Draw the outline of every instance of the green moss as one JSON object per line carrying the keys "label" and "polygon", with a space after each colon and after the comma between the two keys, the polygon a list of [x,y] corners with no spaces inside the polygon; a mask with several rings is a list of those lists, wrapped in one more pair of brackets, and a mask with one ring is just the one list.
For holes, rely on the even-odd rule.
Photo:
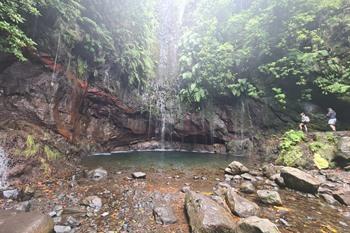
{"label": "green moss", "polygon": [[282,140],[280,144],[281,151],[279,156],[276,162],[283,165],[290,166],[295,166],[299,165],[302,161],[303,154],[302,149],[299,144],[305,139],[305,134],[301,131],[290,130],[284,134]]}
{"label": "green moss", "polygon": [[275,161],[279,164],[281,164],[287,166],[296,166],[300,164],[302,159],[303,155],[301,148],[298,146],[293,146],[293,148],[289,150],[282,150],[280,154],[278,159]]}
{"label": "green moss", "polygon": [[322,157],[320,154],[316,153],[315,155],[314,153],[314,160],[313,160],[315,164],[318,169],[324,169],[329,168],[330,164],[328,160]]}
{"label": "green moss", "polygon": [[27,137],[26,144],[26,149],[24,150],[24,154],[27,158],[30,157],[31,157],[37,154],[39,150],[39,145],[35,143],[34,137],[32,135],[28,135]]}
{"label": "green moss", "polygon": [[48,160],[54,160],[58,159],[62,156],[60,152],[54,149],[52,149],[48,146],[44,146],[44,151],[46,155]]}

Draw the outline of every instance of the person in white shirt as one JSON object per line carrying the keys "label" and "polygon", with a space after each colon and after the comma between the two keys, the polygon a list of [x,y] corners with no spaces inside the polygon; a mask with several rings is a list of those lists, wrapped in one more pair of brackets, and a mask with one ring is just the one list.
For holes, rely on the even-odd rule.
{"label": "person in white shirt", "polygon": [[301,123],[299,125],[300,130],[303,131],[308,132],[307,124],[310,122],[310,118],[303,112],[300,114],[301,118]]}

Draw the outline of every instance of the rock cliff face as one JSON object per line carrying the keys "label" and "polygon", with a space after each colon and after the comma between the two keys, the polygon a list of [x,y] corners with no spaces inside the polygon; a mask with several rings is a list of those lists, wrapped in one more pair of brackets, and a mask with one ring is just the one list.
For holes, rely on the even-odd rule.
{"label": "rock cliff face", "polygon": [[[53,62],[47,55],[43,54],[33,57],[29,62],[19,63],[9,57],[1,56],[0,79],[0,129],[20,129],[32,131],[44,130],[46,133],[59,135],[71,144],[82,146],[88,150],[103,151],[111,150],[116,147],[125,146],[138,141],[146,141],[159,138],[160,120],[146,112],[141,112],[142,106],[140,94],[120,88],[120,93],[112,93],[101,85],[89,85],[84,81],[79,80],[65,68]],[[288,120],[283,114],[272,110],[269,106],[262,103],[250,100],[242,102],[232,103],[223,103],[212,108],[209,115],[202,112],[188,112],[180,113],[178,117],[168,124],[166,135],[167,140],[176,142],[202,144],[224,144],[231,141],[252,140],[256,134],[256,128],[265,129],[278,127]],[[242,143],[235,144],[231,143],[229,148],[233,151],[242,147]],[[244,143],[250,147],[251,143]]]}

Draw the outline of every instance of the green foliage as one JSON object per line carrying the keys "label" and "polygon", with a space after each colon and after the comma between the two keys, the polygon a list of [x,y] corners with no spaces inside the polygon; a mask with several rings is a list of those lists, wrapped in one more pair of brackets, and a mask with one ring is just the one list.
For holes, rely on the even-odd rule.
{"label": "green foliage", "polygon": [[280,149],[281,147],[282,151],[284,150],[290,150],[292,147],[297,145],[297,144],[305,139],[305,135],[302,131],[288,130],[283,136],[282,141],[280,145]]}
{"label": "green foliage", "polygon": [[303,153],[301,148],[298,143],[302,142],[305,138],[304,132],[300,131],[290,130],[285,133],[282,138],[280,145],[281,151],[279,156],[276,162],[287,166],[296,166],[299,162],[302,157],[303,157]]}
{"label": "green foliage", "polygon": [[38,1],[30,0],[4,0],[0,2],[0,52],[9,53],[15,55],[18,59],[23,61],[26,60],[21,50],[26,47],[31,48],[35,46],[35,42],[27,36],[21,28],[21,26],[26,20],[24,16],[25,14],[34,15],[39,15],[39,11],[37,9]]}
{"label": "green foliage", "polygon": [[61,157],[62,157],[61,153],[58,151],[54,149],[51,149],[49,146],[45,145],[44,147],[44,151],[48,160],[56,160],[60,158]]}
{"label": "green foliage", "polygon": [[26,157],[31,157],[37,154],[40,148],[39,144],[35,143],[34,137],[32,135],[28,135],[27,138],[26,143],[26,147],[24,151],[25,158]]}
{"label": "green foliage", "polygon": [[[180,47],[181,57],[180,61],[181,69],[181,76],[185,87],[195,83],[207,91],[207,98],[231,94],[235,97],[252,92],[253,96],[272,95],[284,107],[289,99],[294,100],[311,100],[315,90],[321,90],[324,95],[331,94],[341,97],[350,95],[350,48],[349,44],[350,30],[350,16],[348,12],[350,2],[343,0],[332,1],[322,0],[293,0],[271,1],[261,0],[243,1],[217,0],[213,1],[205,0],[199,0],[189,22]],[[244,80],[249,85],[244,85],[237,80]]]}

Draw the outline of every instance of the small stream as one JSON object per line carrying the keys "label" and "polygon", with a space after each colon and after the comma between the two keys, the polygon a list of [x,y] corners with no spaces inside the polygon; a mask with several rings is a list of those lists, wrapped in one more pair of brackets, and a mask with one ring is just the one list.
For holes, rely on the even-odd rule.
{"label": "small stream", "polygon": [[[251,169],[258,170],[259,161],[254,161],[245,157],[226,155],[186,152],[131,152],[111,155],[97,155],[88,157],[83,160],[83,165],[89,169],[93,169],[97,167],[102,167],[106,169],[111,173],[116,174],[121,171],[124,174],[131,174],[132,172],[141,171],[147,173],[146,188],[148,191],[159,192],[174,192],[174,190],[179,190],[186,184],[190,184],[191,189],[202,192],[209,193],[213,192],[213,187],[219,182],[224,180],[224,169],[228,164],[234,160],[240,161]],[[281,232],[310,233],[319,232],[323,233],[340,232],[349,232],[350,220],[348,214],[350,210],[346,207],[342,206],[331,206],[319,198],[286,189],[279,190],[284,205],[282,209],[276,207],[259,204],[261,211],[260,216],[269,219],[277,224]],[[241,194],[251,200],[259,203],[255,194],[250,195]],[[261,189],[267,187],[264,181],[256,182],[256,186]],[[239,188],[239,181],[235,186],[234,187]]]}

